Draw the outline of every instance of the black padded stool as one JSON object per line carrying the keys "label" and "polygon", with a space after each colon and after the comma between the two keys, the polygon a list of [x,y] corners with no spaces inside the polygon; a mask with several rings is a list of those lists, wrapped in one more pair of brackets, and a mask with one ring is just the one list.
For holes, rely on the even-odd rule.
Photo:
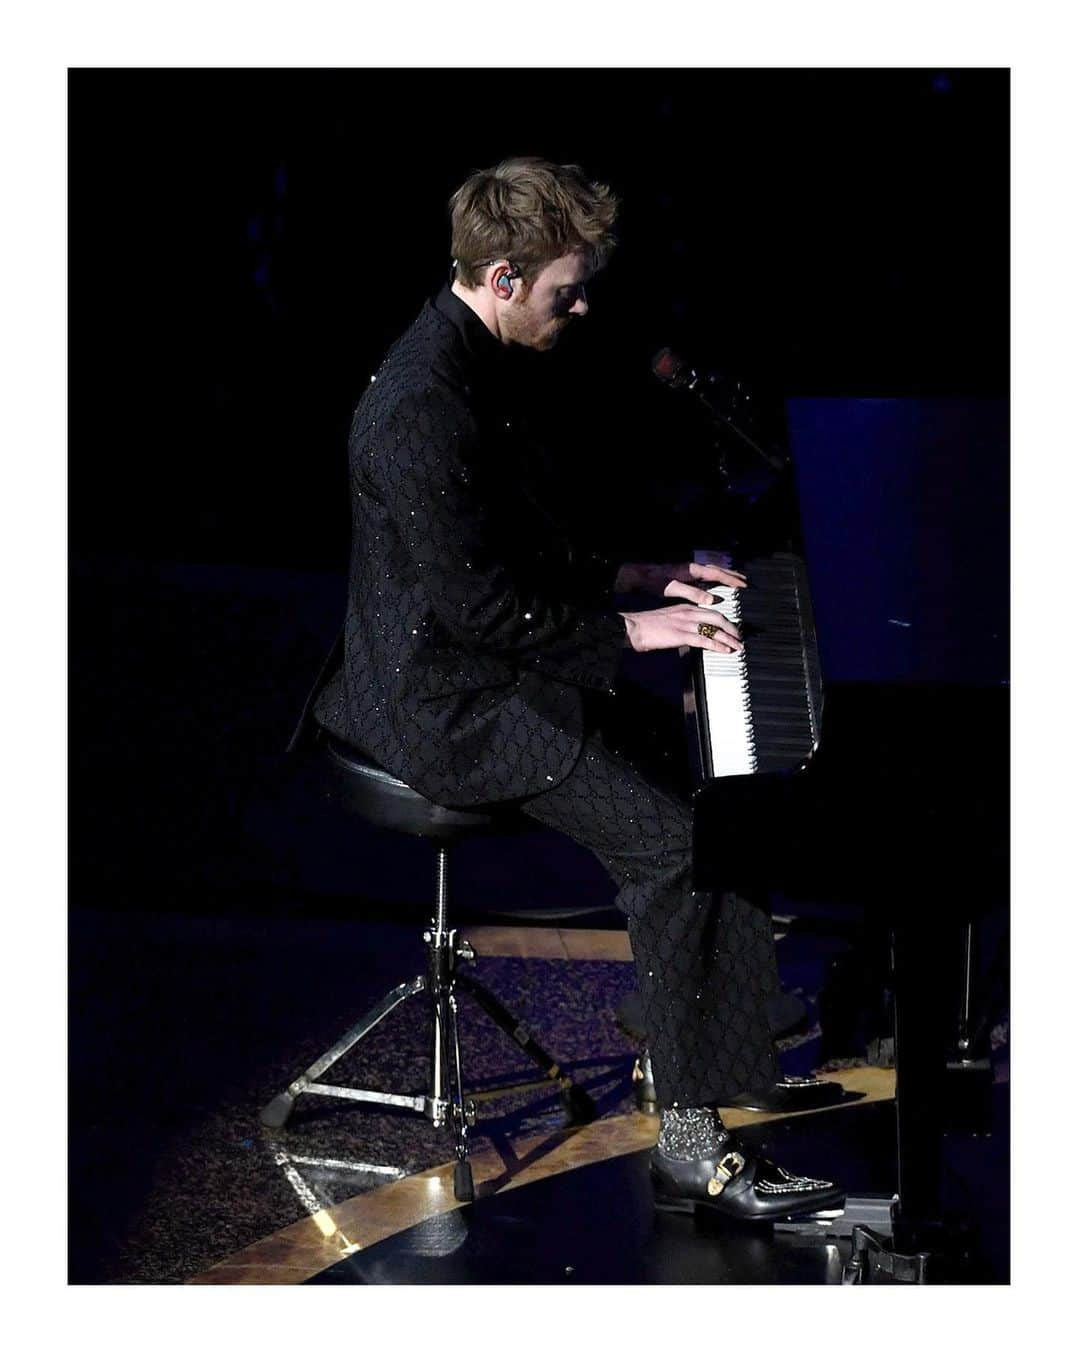
{"label": "black padded stool", "polygon": [[[450,844],[464,835],[503,827],[498,815],[480,810],[455,810],[432,803],[355,750],[322,733],[317,751],[323,797],[374,824],[427,839],[436,849],[435,913],[422,937],[427,949],[426,973],[395,987],[340,1039],[263,1109],[259,1118],[266,1127],[281,1128],[288,1122],[298,1097],[304,1093],[405,1108],[426,1115],[436,1127],[449,1126],[453,1132],[457,1162],[454,1174],[454,1195],[459,1200],[474,1199],[468,1132],[476,1117],[475,1100],[465,1098],[457,1020],[457,992],[462,989],[544,1072],[543,1078],[482,1094],[489,1097],[547,1083],[559,1085],[569,1123],[584,1123],[596,1117],[596,1107],[588,1093],[571,1079],[498,999],[460,967],[475,960],[476,951],[447,924],[447,861]],[[427,992],[432,1018],[429,1093],[420,1097],[322,1083],[322,1076],[400,1003]]]}

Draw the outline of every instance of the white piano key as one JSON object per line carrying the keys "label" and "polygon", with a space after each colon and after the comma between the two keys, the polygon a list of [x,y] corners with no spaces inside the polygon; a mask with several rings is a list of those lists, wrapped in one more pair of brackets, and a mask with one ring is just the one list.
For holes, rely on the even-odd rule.
{"label": "white piano key", "polygon": [[709,588],[715,603],[705,607],[742,630],[745,621],[751,629],[745,653],[694,652],[699,666],[713,775],[719,776],[756,772],[797,763],[812,751],[811,739],[816,742],[816,721],[807,680],[820,679],[811,627],[807,646],[808,591],[799,561],[781,556],[755,561],[750,568],[751,587],[716,586]]}

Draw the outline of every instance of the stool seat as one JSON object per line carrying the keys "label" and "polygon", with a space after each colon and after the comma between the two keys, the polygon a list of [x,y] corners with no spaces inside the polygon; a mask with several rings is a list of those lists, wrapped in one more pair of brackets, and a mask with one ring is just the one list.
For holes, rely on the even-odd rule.
{"label": "stool seat", "polygon": [[356,748],[325,733],[319,747],[325,795],[349,812],[358,815],[377,826],[442,843],[451,842],[467,834],[498,829],[503,821],[490,809],[451,808],[431,802]]}

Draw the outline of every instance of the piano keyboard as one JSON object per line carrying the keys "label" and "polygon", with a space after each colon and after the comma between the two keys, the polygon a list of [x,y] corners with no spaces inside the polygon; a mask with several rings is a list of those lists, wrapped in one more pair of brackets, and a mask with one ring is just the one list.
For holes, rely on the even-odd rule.
{"label": "piano keyboard", "polygon": [[690,649],[690,709],[704,778],[794,769],[808,761],[818,746],[822,706],[820,667],[804,565],[794,554],[776,554],[743,565],[748,581],[747,588],[711,587],[720,600],[714,606],[702,607],[703,615],[716,611],[739,626],[745,648],[741,653],[727,653]]}

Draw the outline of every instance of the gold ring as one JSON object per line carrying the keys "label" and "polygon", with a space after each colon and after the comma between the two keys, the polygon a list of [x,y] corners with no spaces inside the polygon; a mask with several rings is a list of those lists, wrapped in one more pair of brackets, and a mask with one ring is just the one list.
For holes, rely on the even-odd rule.
{"label": "gold ring", "polygon": [[713,639],[719,630],[718,626],[708,623],[702,622],[698,624],[698,634],[709,639]]}

